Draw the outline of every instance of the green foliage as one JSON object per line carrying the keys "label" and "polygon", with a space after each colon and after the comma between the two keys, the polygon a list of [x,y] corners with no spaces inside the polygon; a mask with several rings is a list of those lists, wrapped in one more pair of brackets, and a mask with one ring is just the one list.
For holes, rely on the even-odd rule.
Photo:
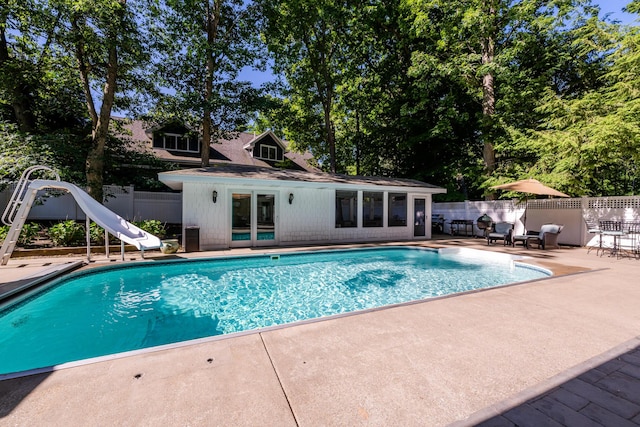
{"label": "green foliage", "polygon": [[105,245],[105,230],[93,221],[90,224],[90,229],[89,233],[90,235],[90,239],[93,244],[101,245]]}
{"label": "green foliage", "polygon": [[73,220],[66,220],[66,221],[55,224],[48,229],[49,236],[55,246],[69,246],[82,245],[85,240],[85,229],[83,225]]}
{"label": "green foliage", "polygon": [[[41,226],[36,223],[28,223],[23,225],[17,244],[21,246],[26,246],[32,244],[38,234],[41,230]],[[0,227],[0,245],[5,240],[7,236],[10,229],[10,226],[5,225]]]}
{"label": "green foliage", "polygon": [[[205,143],[231,137],[249,121],[258,98],[258,92],[249,82],[240,80],[237,75],[247,66],[265,68],[260,62],[262,46],[257,29],[258,14],[250,3],[239,0],[188,0],[184,1],[158,0],[152,10],[155,16],[159,50],[152,78],[157,79],[160,86],[172,88],[172,93],[163,93],[149,115],[154,122],[164,124],[177,121],[199,130]],[[201,150],[202,165],[209,165],[209,150]]]}
{"label": "green foliage", "polygon": [[166,229],[164,224],[158,220],[145,220],[132,223],[137,226],[137,227],[162,239],[166,236]]}

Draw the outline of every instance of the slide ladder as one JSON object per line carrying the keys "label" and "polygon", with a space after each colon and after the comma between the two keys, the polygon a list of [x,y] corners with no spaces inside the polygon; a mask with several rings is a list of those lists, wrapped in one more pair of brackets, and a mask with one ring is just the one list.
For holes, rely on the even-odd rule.
{"label": "slide ladder", "polygon": [[36,198],[38,191],[47,188],[52,188],[64,190],[70,193],[87,217],[87,256],[90,256],[89,238],[88,236],[89,218],[93,219],[96,223],[122,242],[122,256],[124,260],[124,242],[131,244],[143,252],[148,249],[157,249],[163,246],[159,238],[147,232],[128,222],[118,215],[101,204],[84,191],[75,185],[60,180],[58,175],[58,181],[37,179],[29,182],[29,174],[39,168],[51,171],[51,169],[42,166],[30,168],[31,172],[25,171],[1,219],[11,226],[7,236],[0,250],[0,265],[6,265],[15,247],[29,212]]}
{"label": "slide ladder", "polygon": [[51,172],[56,175],[57,181],[61,181],[59,175],[52,169],[45,166],[38,165],[27,168],[23,173],[15,188],[11,198],[8,203],[2,215],[2,223],[11,226],[0,250],[0,265],[6,265],[16,245],[29,212],[35,200],[37,194],[37,190],[29,190],[30,177],[33,172],[40,171],[44,171]]}

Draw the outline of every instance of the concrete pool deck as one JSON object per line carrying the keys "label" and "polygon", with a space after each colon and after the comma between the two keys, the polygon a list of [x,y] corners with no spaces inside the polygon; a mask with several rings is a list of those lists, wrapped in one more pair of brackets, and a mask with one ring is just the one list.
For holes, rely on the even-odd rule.
{"label": "concrete pool deck", "polygon": [[[565,248],[546,251],[498,246],[487,247],[485,240],[468,238],[425,241],[424,246],[466,247],[531,256],[531,262],[567,275],[524,284],[471,293],[353,315],[152,352],[24,377],[0,381],[0,423],[10,425],[158,425],[301,426],[474,425],[505,413],[595,367],[640,346],[640,259],[599,257],[583,248]],[[0,269],[0,284],[19,280],[15,265],[61,263],[81,257],[11,261]],[[264,249],[185,254],[179,256],[205,256],[276,251]],[[640,419],[634,414],[626,421],[640,425]],[[509,426],[505,417],[492,419]],[[635,386],[640,391],[640,378]]]}

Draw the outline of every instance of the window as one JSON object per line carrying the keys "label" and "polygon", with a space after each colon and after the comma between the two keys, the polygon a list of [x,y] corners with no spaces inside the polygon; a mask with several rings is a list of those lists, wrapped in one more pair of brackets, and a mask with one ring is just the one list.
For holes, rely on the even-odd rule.
{"label": "window", "polygon": [[176,148],[176,140],[177,136],[175,135],[165,135],[165,148],[171,150],[175,150]]}
{"label": "window", "polygon": [[187,135],[182,135],[170,133],[156,133],[153,137],[153,148],[163,148],[168,150],[172,150],[188,152],[199,152],[199,142],[196,137]]}
{"label": "window", "polygon": [[383,227],[383,192],[363,192],[363,200],[362,223],[364,227]]}
{"label": "window", "polygon": [[349,227],[357,227],[357,218],[356,214],[357,210],[357,192],[353,191],[336,191],[336,215],[335,224],[336,228]]}
{"label": "window", "polygon": [[277,160],[277,148],[273,146],[267,145],[261,145],[260,148],[260,156],[262,159],[273,160]]}
{"label": "window", "polygon": [[407,193],[388,193],[388,210],[389,208],[388,225],[389,227],[398,226],[407,226]]}

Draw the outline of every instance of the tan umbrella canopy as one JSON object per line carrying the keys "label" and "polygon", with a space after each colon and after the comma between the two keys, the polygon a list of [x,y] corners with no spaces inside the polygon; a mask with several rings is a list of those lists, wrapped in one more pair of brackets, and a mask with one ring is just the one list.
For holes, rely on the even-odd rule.
{"label": "tan umbrella canopy", "polygon": [[526,194],[544,195],[562,197],[571,197],[566,194],[545,185],[535,179],[530,179],[532,178],[513,182],[490,187],[490,188],[495,189],[525,193],[525,210],[524,214],[523,225],[526,230],[526,222],[527,214],[526,207],[527,199]]}
{"label": "tan umbrella canopy", "polygon": [[535,179],[527,179],[490,187],[493,189],[497,189],[509,191],[514,191],[531,194],[540,195],[545,195],[561,197],[571,197],[566,194],[545,185]]}

